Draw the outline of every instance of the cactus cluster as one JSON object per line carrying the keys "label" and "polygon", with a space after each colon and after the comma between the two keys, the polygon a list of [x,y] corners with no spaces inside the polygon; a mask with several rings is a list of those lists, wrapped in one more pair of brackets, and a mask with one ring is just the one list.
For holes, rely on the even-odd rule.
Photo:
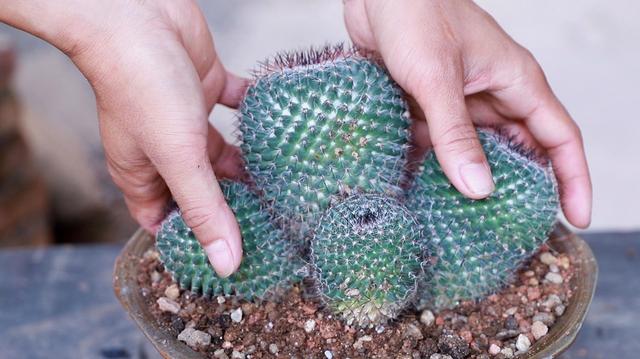
{"label": "cactus cluster", "polygon": [[476,299],[498,290],[538,246],[545,241],[554,222],[558,204],[556,184],[550,168],[540,159],[509,143],[503,136],[482,130],[478,133],[493,172],[496,189],[489,199],[468,200],[456,191],[444,175],[433,153],[428,154],[414,182],[403,191],[401,181],[405,178],[409,132],[408,107],[399,88],[381,65],[354,51],[328,48],[318,52],[283,55],[266,64],[249,87],[240,108],[239,132],[246,167],[259,197],[240,184],[224,184],[225,195],[239,222],[244,242],[245,256],[239,272],[226,279],[217,278],[196,240],[177,212],[169,214],[156,238],[162,261],[182,287],[206,294],[236,294],[250,299],[263,298],[265,293],[299,280],[302,275],[309,275],[315,291],[326,305],[351,325],[370,326],[395,318],[404,310],[413,306],[441,309],[455,305],[461,300]]}

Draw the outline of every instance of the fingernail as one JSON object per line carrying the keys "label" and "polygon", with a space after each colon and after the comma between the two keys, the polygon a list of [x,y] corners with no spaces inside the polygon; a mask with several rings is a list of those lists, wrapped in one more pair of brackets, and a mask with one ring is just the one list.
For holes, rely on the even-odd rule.
{"label": "fingernail", "polygon": [[485,165],[480,163],[471,163],[460,166],[460,173],[463,181],[469,190],[474,194],[481,196],[487,196],[492,193],[495,187],[489,168]]}
{"label": "fingernail", "polygon": [[221,277],[227,277],[233,273],[234,267],[233,255],[226,241],[222,239],[217,239],[219,240],[215,240],[204,248],[208,258],[215,270],[217,274]]}

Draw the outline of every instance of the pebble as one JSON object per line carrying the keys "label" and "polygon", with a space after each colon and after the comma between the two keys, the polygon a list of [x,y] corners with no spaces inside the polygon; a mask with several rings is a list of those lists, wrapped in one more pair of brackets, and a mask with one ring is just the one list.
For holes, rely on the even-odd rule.
{"label": "pebble", "polygon": [[241,352],[234,350],[231,357],[233,359],[245,359],[245,354]]}
{"label": "pebble", "polygon": [[243,313],[241,308],[238,308],[231,312],[230,317],[234,323],[239,323],[242,321]]}
{"label": "pebble", "polygon": [[537,340],[544,336],[548,333],[548,326],[543,323],[540,321],[536,321],[532,324],[531,328],[531,332],[535,339]]}
{"label": "pebble", "polygon": [[153,271],[151,275],[151,279],[154,284],[159,282],[161,279],[161,274],[157,271]]}
{"label": "pebble", "polygon": [[502,330],[496,334],[496,339],[501,340],[503,340],[513,338],[520,334],[518,330]]}
{"label": "pebble", "polygon": [[277,345],[273,343],[269,345],[269,349],[270,353],[274,354],[274,355],[278,353],[279,349]]}
{"label": "pebble", "polygon": [[555,273],[559,273],[559,267],[557,265],[553,264],[549,266],[549,271]]}
{"label": "pebble", "polygon": [[233,344],[232,343],[228,341],[224,341],[222,345],[222,348],[227,349],[229,349],[233,347]]}
{"label": "pebble", "polygon": [[549,252],[545,252],[540,255],[540,261],[545,264],[549,266],[552,265],[556,265],[557,261],[557,258]]}
{"label": "pebble", "polygon": [[555,322],[555,318],[553,314],[544,312],[540,312],[540,313],[535,314],[532,319],[533,322],[538,321],[548,326],[550,326]]}
{"label": "pebble", "polygon": [[409,324],[404,327],[403,336],[403,337],[408,338],[412,338],[418,340],[423,339],[423,337],[422,333],[418,327],[413,324]]}
{"label": "pebble", "polygon": [[324,353],[324,354],[326,358],[327,359],[332,359],[333,357],[333,353],[331,351],[327,350]]}
{"label": "pebble", "polygon": [[385,327],[384,325],[377,325],[375,329],[376,333],[380,334],[384,332],[386,328]]}
{"label": "pebble", "polygon": [[547,298],[542,304],[545,308],[551,309],[555,308],[557,305],[561,305],[562,303],[561,299],[555,294],[550,294]]}
{"label": "pebble", "polygon": [[564,313],[566,308],[565,305],[561,304],[555,307],[554,311],[557,316],[562,316]]}
{"label": "pebble", "polygon": [[315,328],[316,324],[315,320],[311,319],[309,320],[307,320],[304,325],[304,329],[306,333],[311,333]]}
{"label": "pebble", "polygon": [[429,359],[453,359],[450,355],[435,353],[430,356]]}
{"label": "pebble", "polygon": [[559,284],[563,283],[563,279],[561,275],[557,273],[549,272],[548,272],[545,277],[545,280],[555,284]]}
{"label": "pebble", "polygon": [[512,307],[510,308],[509,308],[503,313],[507,316],[513,315],[516,314],[516,313],[518,309],[517,307]]}
{"label": "pebble", "polygon": [[499,352],[506,358],[513,358],[514,354],[512,349],[510,348],[504,348]]}
{"label": "pebble", "polygon": [[488,351],[489,353],[489,354],[494,356],[500,353],[501,349],[500,347],[495,344],[491,344]]}
{"label": "pebble", "polygon": [[226,354],[224,349],[219,349],[215,351],[214,352],[214,358],[223,359],[228,359],[228,358],[227,354]]}
{"label": "pebble", "polygon": [[516,342],[516,347],[519,351],[524,353],[525,352],[530,348],[531,344],[530,340],[529,339],[526,335],[522,334],[520,334],[517,339]]}
{"label": "pebble", "polygon": [[159,304],[159,309],[164,312],[172,312],[170,313],[176,314],[179,312],[181,308],[180,304],[166,297],[160,297],[157,301],[158,306]]}
{"label": "pebble", "polygon": [[460,359],[465,358],[469,355],[470,351],[468,343],[463,340],[463,339],[456,335],[447,334],[441,336],[438,341],[437,345],[440,352],[450,355],[453,359]]}
{"label": "pebble", "polygon": [[180,295],[180,291],[177,285],[178,284],[172,284],[165,289],[164,293],[166,297],[172,300],[176,300],[179,296]]}
{"label": "pebble", "polygon": [[420,316],[420,322],[427,327],[429,327],[433,324],[435,320],[435,316],[431,310],[423,310]]}
{"label": "pebble", "polygon": [[217,298],[216,299],[218,304],[223,304],[227,301],[226,300],[223,296],[217,296]]}
{"label": "pebble", "polygon": [[366,336],[359,337],[355,342],[353,345],[354,349],[358,350],[362,350],[363,348],[363,343],[372,341],[373,338],[369,335],[364,335]]}
{"label": "pebble", "polygon": [[191,328],[186,328],[178,335],[177,339],[186,343],[189,347],[194,348],[203,347],[211,344],[211,335],[207,333]]}

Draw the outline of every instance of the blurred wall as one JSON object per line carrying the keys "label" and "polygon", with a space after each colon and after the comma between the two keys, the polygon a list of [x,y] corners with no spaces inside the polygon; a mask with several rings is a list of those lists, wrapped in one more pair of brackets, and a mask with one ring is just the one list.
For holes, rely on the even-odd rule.
{"label": "blurred wall", "polygon": [[[640,142],[635,138],[640,132],[640,122],[634,118],[638,98],[634,85],[640,82],[640,25],[632,15],[640,12],[640,3],[627,0],[600,1],[590,0],[553,1],[545,0],[509,2],[478,1],[516,40],[531,50],[541,63],[555,91],[582,128],[594,182],[594,213],[592,229],[640,229],[640,186],[635,185],[640,177]],[[104,166],[95,117],[94,100],[86,82],[69,61],[55,49],[27,35],[0,25],[0,32],[10,35],[18,44],[21,56],[17,77],[17,85],[29,112],[29,135],[56,191],[53,202],[65,216],[72,217],[89,209],[107,205],[122,207],[120,196],[109,180]],[[282,49],[293,49],[348,40],[342,21],[341,1],[311,0],[264,0],[242,1],[204,0],[200,2],[213,32],[217,49],[227,68],[245,76],[257,62]],[[211,116],[212,123],[228,136],[233,128],[233,112],[218,107]]]}

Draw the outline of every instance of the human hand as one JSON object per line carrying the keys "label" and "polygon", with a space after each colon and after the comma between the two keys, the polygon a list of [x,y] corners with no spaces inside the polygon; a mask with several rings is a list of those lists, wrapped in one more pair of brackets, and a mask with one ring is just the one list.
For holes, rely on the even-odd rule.
{"label": "human hand", "polygon": [[393,78],[417,103],[421,111],[411,111],[428,120],[415,123],[416,143],[422,147],[432,145],[444,172],[455,187],[467,197],[479,199],[487,196],[495,189],[490,170],[473,125],[502,127],[527,139],[546,151],[550,158],[558,181],[564,213],[571,224],[583,228],[589,226],[591,214],[591,182],[579,128],[552,92],[539,65],[531,54],[507,35],[491,17],[470,0],[345,0],[345,22],[350,36],[356,45],[379,53]]}
{"label": "human hand", "polygon": [[166,212],[166,207],[172,195],[180,207],[184,220],[193,230],[217,272],[222,276],[230,275],[240,264],[242,253],[240,233],[232,211],[227,205],[216,181],[216,176],[237,177],[241,174],[240,151],[225,142],[219,133],[208,124],[208,114],[216,102],[235,108],[244,92],[245,81],[225,71],[214,49],[213,41],[204,18],[195,1],[101,1],[69,0],[54,2],[46,0],[32,0],[21,2],[0,1],[0,6],[7,16],[0,19],[45,39],[67,54],[89,81],[96,95],[101,134],[110,174],[123,193],[130,212],[143,227],[155,233]]}

